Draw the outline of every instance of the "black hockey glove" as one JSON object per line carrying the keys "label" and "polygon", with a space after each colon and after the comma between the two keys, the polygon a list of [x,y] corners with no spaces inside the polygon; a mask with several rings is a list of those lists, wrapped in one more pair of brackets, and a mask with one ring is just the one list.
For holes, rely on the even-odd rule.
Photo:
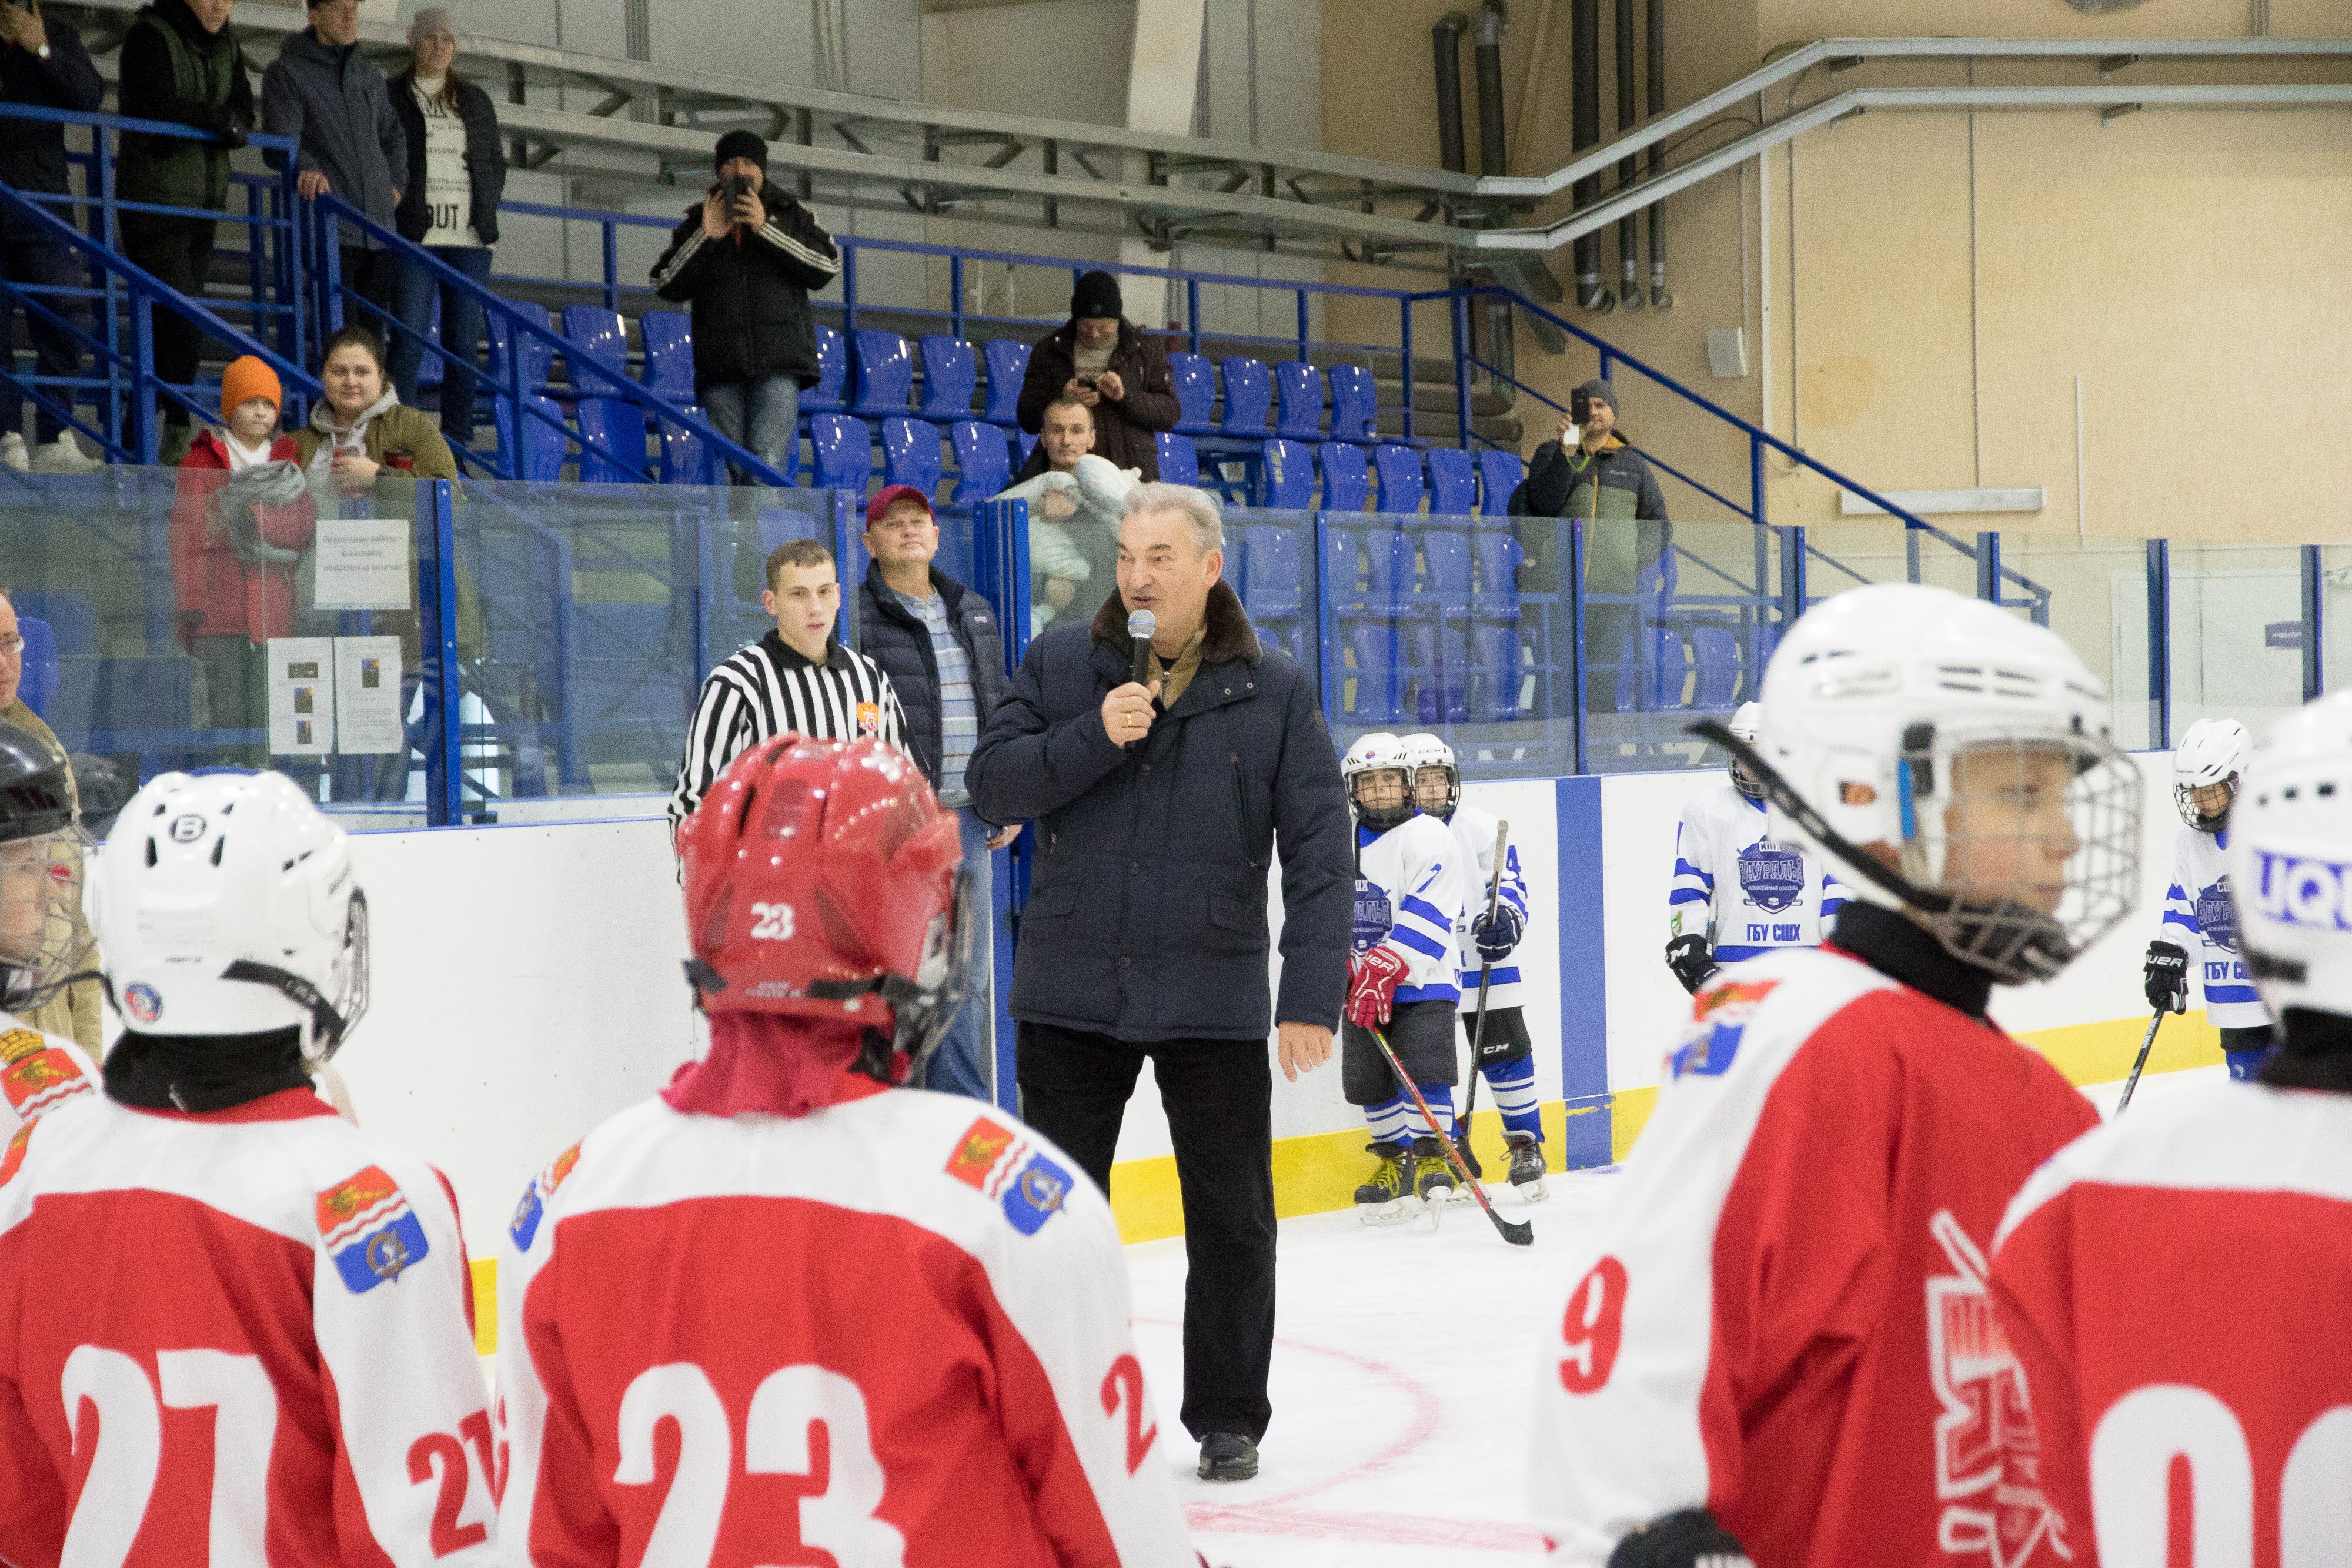
{"label": "black hockey glove", "polygon": [[2188,1000],[2187,954],[2179,946],[2161,939],[2152,942],[2147,955],[2144,974],[2145,995],[2150,1008],[2158,1011],[2185,1012]]}
{"label": "black hockey glove", "polygon": [[1666,948],[1666,961],[1669,967],[1688,993],[1694,994],[1717,969],[1704,936],[1689,934],[1670,940]]}
{"label": "black hockey glove", "polygon": [[1742,1544],[1705,1510],[1689,1510],[1668,1515],[1620,1541],[1608,1560],[1607,1568],[1754,1568]]}
{"label": "black hockey glove", "polygon": [[1492,917],[1483,911],[1470,923],[1473,940],[1482,963],[1491,966],[1505,963],[1524,935],[1525,918],[1515,906],[1507,903],[1497,904]]}

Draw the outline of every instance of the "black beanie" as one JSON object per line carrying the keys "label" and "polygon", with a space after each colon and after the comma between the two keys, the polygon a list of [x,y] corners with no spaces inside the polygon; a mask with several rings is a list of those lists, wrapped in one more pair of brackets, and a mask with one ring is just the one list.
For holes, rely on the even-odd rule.
{"label": "black beanie", "polygon": [[1606,404],[1614,414],[1622,414],[1622,406],[1613,385],[1608,381],[1596,378],[1583,382],[1577,386],[1571,395],[1581,394]]}
{"label": "black beanie", "polygon": [[766,141],[751,131],[739,129],[726,133],[718,140],[714,153],[714,169],[737,157],[747,159],[759,167],[764,176],[768,166]]}
{"label": "black beanie", "polygon": [[1072,319],[1105,319],[1124,317],[1123,303],[1117,277],[1108,271],[1093,270],[1083,274],[1077,280],[1071,301]]}

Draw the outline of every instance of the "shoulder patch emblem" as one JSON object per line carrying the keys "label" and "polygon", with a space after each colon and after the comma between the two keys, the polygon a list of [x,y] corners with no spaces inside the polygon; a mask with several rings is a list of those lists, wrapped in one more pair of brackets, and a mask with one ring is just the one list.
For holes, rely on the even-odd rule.
{"label": "shoulder patch emblem", "polygon": [[1008,1222],[1022,1235],[1034,1235],[1063,1206],[1074,1180],[1070,1173],[1024,1138],[989,1116],[979,1117],[958,1141],[944,1167],[945,1174],[999,1202]]}
{"label": "shoulder patch emblem", "polygon": [[1695,1002],[1693,1019],[1666,1061],[1668,1075],[1675,1080],[1687,1073],[1720,1076],[1734,1061],[1746,1027],[1762,1000],[1777,987],[1778,981],[1727,982],[1701,990]]}
{"label": "shoulder patch emblem", "polygon": [[509,1234],[519,1250],[529,1251],[543,1216],[546,1202],[567,1177],[578,1162],[581,1145],[575,1142],[529,1183],[509,1223]]}
{"label": "shoulder patch emblem", "polygon": [[[89,1082],[68,1051],[47,1046],[39,1035],[14,1030],[0,1043],[0,1057],[7,1065],[0,1070],[0,1092],[20,1119],[30,1124],[68,1098],[92,1089]],[[37,1049],[22,1052],[18,1040],[20,1036],[31,1039]]]}
{"label": "shoulder patch emblem", "polygon": [[1013,1134],[991,1118],[984,1116],[978,1118],[963,1134],[944,1167],[946,1173],[977,1190],[985,1192],[990,1176],[1014,1139]]}
{"label": "shoulder patch emblem", "polygon": [[45,1037],[36,1030],[21,1028],[13,1028],[0,1033],[0,1063],[14,1064],[47,1048]]}
{"label": "shoulder patch emblem", "polygon": [[420,1222],[398,1185],[380,1167],[371,1166],[316,1197],[316,1221],[324,1243],[349,1291],[362,1294],[388,1281],[395,1282],[402,1272],[427,1256],[430,1248]]}
{"label": "shoulder patch emblem", "polygon": [[5,1186],[18,1172],[26,1155],[34,1129],[34,1124],[29,1123],[18,1129],[8,1144],[4,1154],[0,1154],[0,1186]]}

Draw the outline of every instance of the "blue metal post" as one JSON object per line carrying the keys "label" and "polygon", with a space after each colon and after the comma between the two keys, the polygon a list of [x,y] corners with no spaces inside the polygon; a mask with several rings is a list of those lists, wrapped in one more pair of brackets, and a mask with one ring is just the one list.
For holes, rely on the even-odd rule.
{"label": "blue metal post", "polygon": [[620,301],[617,256],[617,224],[608,218],[601,226],[601,235],[604,308],[618,315]]}
{"label": "blue metal post", "polygon": [[[110,352],[106,371],[108,404],[104,423],[110,437],[119,444],[130,446],[122,429],[125,387],[117,367],[122,347],[119,322],[121,310],[128,297],[111,269],[97,268],[101,280],[106,320],[104,338]],[[120,253],[116,225],[114,160],[109,156],[104,127],[93,127],[93,143],[101,199],[101,233],[107,249]],[[70,405],[73,397],[68,390],[63,400]]]}
{"label": "blue metal post", "polygon": [[1322,567],[1328,559],[1327,515],[1318,511],[1314,517],[1316,596],[1315,601],[1315,643],[1318,650],[1318,683],[1322,710],[1328,720],[1340,711],[1339,690],[1341,662],[1333,643],[1337,622],[1330,607],[1330,588]]}
{"label": "blue metal post", "polygon": [[[1750,499],[1750,517],[1752,522],[1759,527],[1768,524],[1766,493],[1766,470],[1763,444],[1759,436],[1751,431],[1749,439]],[[1759,589],[1762,576],[1759,570]]]}
{"label": "blue metal post", "polygon": [[1307,363],[1310,360],[1309,349],[1311,334],[1308,292],[1303,287],[1296,290],[1298,361]]}
{"label": "blue metal post", "polygon": [[1782,528],[1781,589],[1783,632],[1801,617],[1808,606],[1809,587],[1807,579],[1806,530],[1802,525]]}
{"label": "blue metal post", "polygon": [[1188,351],[1197,356],[1202,351],[1202,334],[1201,319],[1201,287],[1198,277],[1191,277],[1186,280],[1188,341]]}
{"label": "blue metal post", "polygon": [[132,440],[128,444],[139,465],[152,467],[158,462],[160,444],[153,359],[152,325],[153,299],[134,287],[131,296],[133,367],[132,404]]}
{"label": "blue metal post", "polygon": [[2324,641],[2324,585],[2321,547],[2308,544],[2301,548],[2301,651],[2304,701],[2315,700],[2325,689]]}
{"label": "blue metal post", "polygon": [[[430,523],[433,539],[425,586],[431,614],[438,726],[427,760],[427,821],[430,826],[457,825],[465,820],[464,782],[457,612],[456,548],[454,533],[454,484],[445,480],[419,481],[422,502],[415,515]],[[440,762],[437,775],[433,765],[436,755]]]}
{"label": "blue metal post", "polygon": [[1450,295],[1453,354],[1456,382],[1458,445],[1466,452],[1471,446],[1470,361],[1472,345],[1469,326],[1468,295],[1457,289]]}
{"label": "blue metal post", "polygon": [[841,281],[843,289],[845,336],[853,353],[858,317],[857,270],[857,247],[853,243],[840,246],[842,256]]}
{"label": "blue metal post", "polygon": [[1402,434],[1404,443],[1411,444],[1415,438],[1415,406],[1414,347],[1412,313],[1413,300],[1408,296],[1400,301],[1401,319],[1400,341],[1402,360],[1401,377],[1402,387]]}
{"label": "blue metal post", "polygon": [[1977,597],[1997,605],[2000,603],[2000,536],[1997,532],[1982,531],[1977,535],[1976,564],[1977,571]]}
{"label": "blue metal post", "polygon": [[1572,653],[1570,705],[1573,716],[1572,771],[1580,775],[1588,771],[1587,653],[1585,633],[1585,560],[1586,544],[1581,518],[1568,521],[1570,532],[1570,579],[1561,591],[1570,608],[1570,640]]}
{"label": "blue metal post", "polygon": [[2169,613],[2168,540],[2153,538],[2147,542],[2147,644],[2149,720],[2149,745],[2154,749],[2168,749],[2170,746]]}
{"label": "blue metal post", "polygon": [[964,338],[964,282],[963,257],[960,255],[950,255],[950,302],[949,310],[951,335],[960,339]]}

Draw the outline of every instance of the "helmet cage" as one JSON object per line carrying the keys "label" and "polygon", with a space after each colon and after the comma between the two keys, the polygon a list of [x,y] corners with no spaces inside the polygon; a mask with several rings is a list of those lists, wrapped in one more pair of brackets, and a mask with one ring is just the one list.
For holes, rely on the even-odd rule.
{"label": "helmet cage", "polygon": [[[1376,832],[1389,831],[1416,815],[1414,769],[1399,762],[1362,769],[1349,775],[1346,780],[1349,802],[1361,824]],[[1360,792],[1364,784],[1375,777],[1392,773],[1398,778],[1402,799],[1396,805],[1377,806],[1366,803]]]}
{"label": "helmet cage", "polygon": [[911,1082],[943,1039],[970,996],[971,962],[977,942],[976,868],[962,864],[956,870],[950,905],[932,917],[915,977],[887,970],[859,980],[812,980],[807,990],[813,998],[840,1001],[854,1009],[866,995],[877,996],[892,1010],[891,1030],[869,1028],[856,1067],[886,1084]]}
{"label": "helmet cage", "polygon": [[[67,985],[89,976],[94,944],[82,908],[92,841],[79,824],[69,822],[41,832],[14,836],[6,841],[8,847],[29,846],[36,864],[23,869],[41,876],[39,936],[27,934],[19,947],[15,937],[0,938],[0,1010],[21,1013],[41,1006]],[[12,890],[0,894],[0,922],[12,926],[24,913],[16,907],[25,895]]]}
{"label": "helmet cage", "polygon": [[[2226,779],[2200,784],[2176,779],[2172,787],[2173,800],[2178,812],[2186,825],[2200,832],[2216,834],[2226,829],[2238,789],[2240,773],[2233,771]],[[2196,791],[2218,784],[2228,790],[2228,797],[2219,813],[2204,814],[2195,800]]]}
{"label": "helmet cage", "polygon": [[222,971],[222,979],[257,983],[277,990],[306,1012],[303,1055],[307,1064],[321,1065],[333,1056],[366,1012],[370,998],[370,922],[364,892],[354,885],[348,899],[343,943],[331,965],[324,988],[287,969],[246,959],[236,960]]}

